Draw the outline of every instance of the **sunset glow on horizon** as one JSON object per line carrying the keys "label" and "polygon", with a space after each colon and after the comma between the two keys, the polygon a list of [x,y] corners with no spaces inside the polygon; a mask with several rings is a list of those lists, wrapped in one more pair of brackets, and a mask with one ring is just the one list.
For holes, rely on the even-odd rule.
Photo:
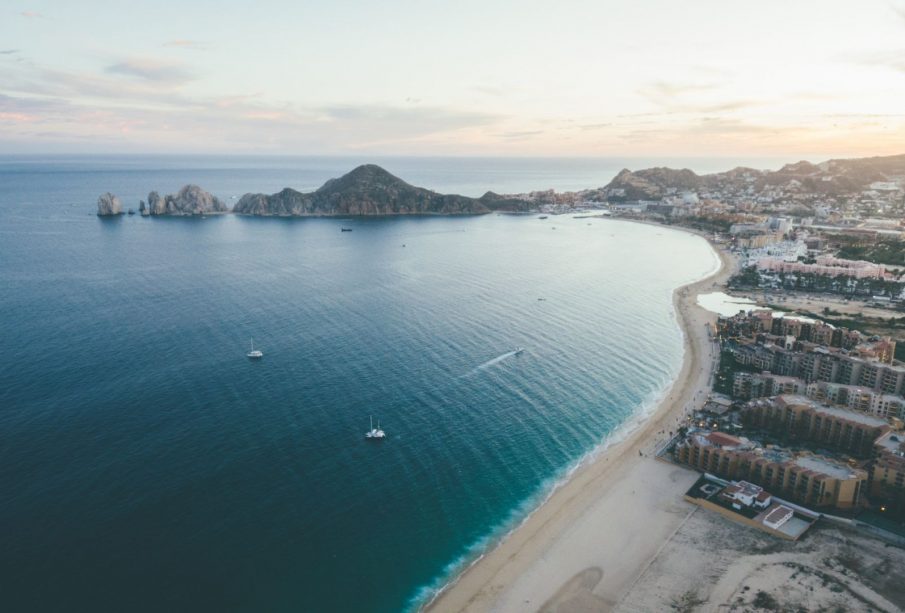
{"label": "sunset glow on horizon", "polygon": [[55,1],[9,1],[0,11],[0,153],[221,153],[264,154],[807,157],[819,159],[905,153],[905,2],[768,2],[750,3],[649,1],[636,3],[566,1],[556,4],[529,1],[436,3],[393,0],[386,2],[133,2],[128,8],[87,0],[78,4]]}

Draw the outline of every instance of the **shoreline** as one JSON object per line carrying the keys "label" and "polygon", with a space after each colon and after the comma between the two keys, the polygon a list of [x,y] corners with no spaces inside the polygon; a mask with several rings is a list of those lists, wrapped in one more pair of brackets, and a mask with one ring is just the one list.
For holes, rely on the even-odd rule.
{"label": "shoreline", "polygon": [[[424,611],[498,611],[536,609],[546,602],[552,607],[565,599],[582,610],[610,609],[619,602],[675,527],[674,522],[663,521],[661,526],[645,525],[646,521],[662,519],[657,511],[670,501],[661,498],[665,487],[656,480],[666,478],[666,485],[677,480],[670,468],[651,457],[686,413],[686,407],[703,402],[709,389],[713,363],[713,345],[703,328],[717,317],[696,304],[698,295],[726,282],[737,262],[703,233],[681,227],[650,224],[695,234],[707,240],[721,262],[717,270],[698,280],[679,287],[673,293],[673,309],[683,337],[684,358],[677,376],[662,393],[654,409],[623,438],[604,448],[593,460],[580,466],[495,547],[483,553],[420,608]],[[651,507],[644,510],[628,508],[636,500],[650,501]],[[623,539],[633,551],[620,550],[612,541]]]}

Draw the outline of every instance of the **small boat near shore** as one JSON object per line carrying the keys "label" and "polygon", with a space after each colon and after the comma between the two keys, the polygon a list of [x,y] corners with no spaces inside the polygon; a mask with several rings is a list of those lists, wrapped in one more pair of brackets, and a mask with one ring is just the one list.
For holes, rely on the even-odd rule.
{"label": "small boat near shore", "polygon": [[352,232],[353,230],[354,229],[350,228],[341,227],[341,232]]}

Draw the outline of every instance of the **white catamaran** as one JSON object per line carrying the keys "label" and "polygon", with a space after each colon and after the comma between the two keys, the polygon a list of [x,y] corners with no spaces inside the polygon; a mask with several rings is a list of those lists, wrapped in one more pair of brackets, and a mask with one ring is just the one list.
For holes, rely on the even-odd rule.
{"label": "white catamaran", "polygon": [[254,349],[253,338],[251,340],[251,347],[250,351],[246,354],[248,358],[253,359],[259,359],[263,357],[263,353],[259,350]]}
{"label": "white catamaran", "polygon": [[373,418],[374,417],[370,416],[370,430],[365,434],[365,438],[371,440],[380,440],[386,437],[385,433],[380,427],[379,419],[377,427],[378,428],[374,428],[373,422]]}

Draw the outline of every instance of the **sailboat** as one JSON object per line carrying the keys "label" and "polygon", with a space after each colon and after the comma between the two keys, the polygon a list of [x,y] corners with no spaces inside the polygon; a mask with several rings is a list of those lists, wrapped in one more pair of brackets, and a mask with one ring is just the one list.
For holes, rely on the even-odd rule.
{"label": "sailboat", "polygon": [[386,437],[385,433],[380,427],[379,419],[377,427],[378,428],[374,428],[373,421],[373,417],[369,415],[370,419],[370,430],[365,434],[365,438],[371,440],[380,440]]}
{"label": "sailboat", "polygon": [[251,347],[250,351],[246,354],[248,358],[253,359],[259,359],[263,357],[263,353],[259,350],[255,350],[253,343],[253,337],[251,340]]}

